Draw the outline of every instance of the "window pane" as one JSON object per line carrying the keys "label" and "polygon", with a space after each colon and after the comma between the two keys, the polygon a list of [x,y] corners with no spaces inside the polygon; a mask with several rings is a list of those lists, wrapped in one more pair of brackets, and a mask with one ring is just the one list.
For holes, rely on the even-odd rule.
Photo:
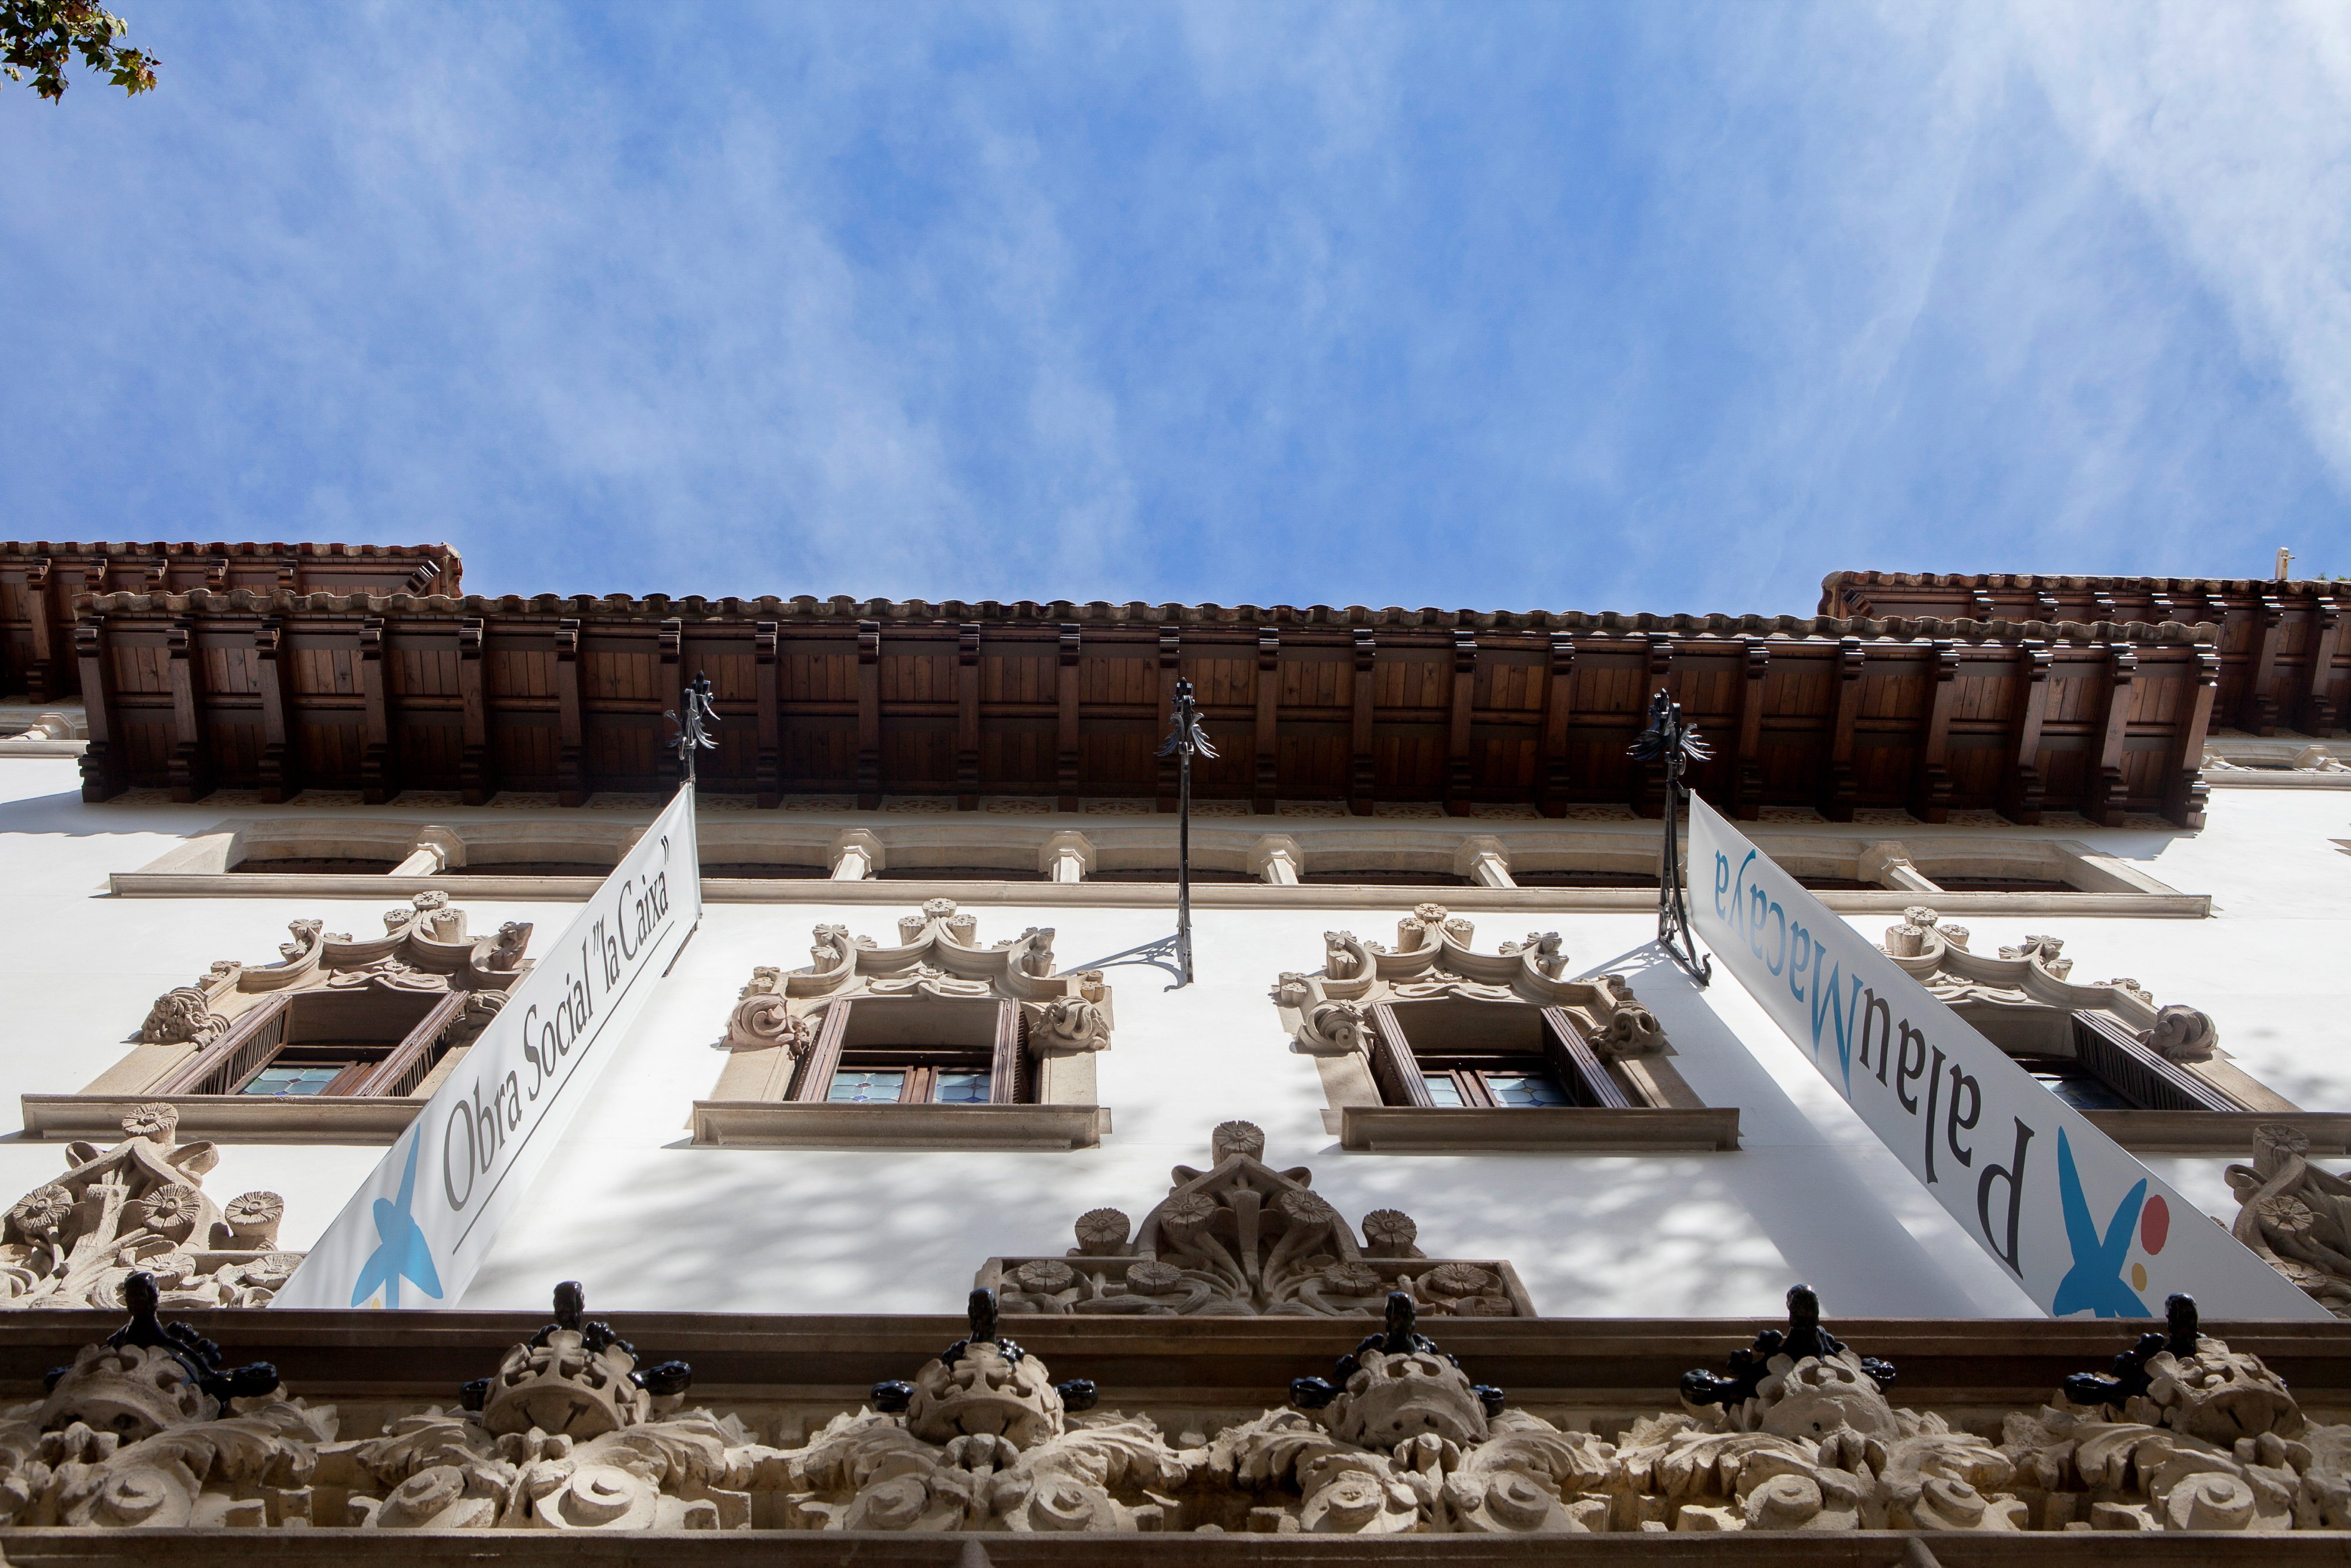
{"label": "window pane", "polygon": [[343,1064],[273,1066],[263,1069],[239,1092],[247,1095],[279,1096],[296,1095],[309,1096],[320,1094],[345,1070]]}
{"label": "window pane", "polygon": [[935,1101],[941,1103],[987,1103],[991,1093],[991,1074],[989,1071],[942,1070],[935,1074]]}
{"label": "window pane", "polygon": [[830,1086],[828,1099],[831,1103],[894,1103],[899,1101],[906,1075],[903,1070],[857,1071],[836,1071]]}
{"label": "window pane", "polygon": [[1486,1086],[1498,1105],[1514,1107],[1548,1107],[1571,1105],[1573,1102],[1553,1079],[1542,1074],[1487,1072],[1484,1076]]}
{"label": "window pane", "polygon": [[1448,1073],[1424,1073],[1423,1077],[1431,1101],[1437,1106],[1462,1106],[1464,1103],[1458,1085]]}

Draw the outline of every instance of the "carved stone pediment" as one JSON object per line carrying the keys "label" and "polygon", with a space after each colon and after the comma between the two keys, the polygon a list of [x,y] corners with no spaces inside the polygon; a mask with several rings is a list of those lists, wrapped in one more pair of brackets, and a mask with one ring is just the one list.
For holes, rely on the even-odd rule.
{"label": "carved stone pediment", "polygon": [[123,1141],[103,1151],[81,1142],[68,1145],[66,1173],[20,1197],[7,1212],[0,1234],[0,1310],[38,1307],[114,1307],[124,1281],[136,1270],[158,1281],[165,1304],[174,1306],[257,1306],[266,1304],[304,1257],[275,1248],[284,1199],[268,1191],[246,1193],[221,1208],[204,1189],[204,1178],[219,1159],[212,1143],[176,1143],[177,1113],[170,1104],[142,1105],[123,1120]]}
{"label": "carved stone pediment", "polygon": [[1494,1260],[1430,1260],[1417,1248],[1415,1223],[1398,1210],[1378,1209],[1364,1217],[1361,1233],[1311,1186],[1311,1173],[1302,1166],[1279,1171],[1262,1162],[1263,1133],[1249,1123],[1232,1122],[1216,1129],[1210,1169],[1176,1166],[1170,1191],[1134,1228],[1117,1208],[1091,1209],[1075,1222],[1077,1245],[1061,1257],[992,1258],[981,1268],[977,1283],[996,1292],[1009,1313],[1137,1313],[1148,1315],[1376,1315],[1393,1291],[1403,1290],[1429,1315],[1533,1316],[1532,1307],[1510,1264]]}
{"label": "carved stone pediment", "polygon": [[292,921],[278,963],[251,967],[235,960],[216,960],[204,977],[158,997],[138,1036],[143,1044],[211,1044],[246,1011],[275,992],[376,988],[402,991],[440,993],[460,990],[499,1000],[530,966],[523,956],[532,929],[530,923],[508,923],[494,935],[471,936],[464,910],[449,906],[446,893],[430,890],[383,914],[384,934],[364,938],[326,932],[319,918]]}
{"label": "carved stone pediment", "polygon": [[1318,972],[1280,974],[1272,993],[1299,1051],[1318,1055],[1369,1054],[1372,1038],[1371,1011],[1376,1005],[1430,1000],[1514,1002],[1566,1009],[1602,1055],[1617,1058],[1650,1055],[1666,1046],[1663,1030],[1619,976],[1603,976],[1595,982],[1564,978],[1567,956],[1557,933],[1531,933],[1522,941],[1502,943],[1493,955],[1473,949],[1472,922],[1432,903],[1419,904],[1399,922],[1394,949],[1340,930],[1325,933],[1325,966]]}
{"label": "carved stone pediment", "polygon": [[1913,905],[1880,939],[1885,954],[1939,998],[1965,1011],[1971,1008],[2105,1013],[2174,1063],[2206,1061],[2216,1054],[2219,1036],[2211,1019],[2199,1009],[2177,1004],[2158,1006],[2146,987],[2126,977],[2086,985],[2071,980],[2072,960],[2063,956],[2063,939],[2050,935],[2030,936],[1990,956],[1970,951],[1968,929],[1943,922],[1933,908]]}
{"label": "carved stone pediment", "polygon": [[755,968],[729,1019],[727,1045],[737,1051],[785,1048],[796,1058],[806,1051],[825,1011],[836,1002],[861,998],[914,998],[950,1001],[1011,1000],[1019,1004],[1029,1027],[1029,1050],[1039,1056],[1102,1051],[1110,1044],[1113,1023],[1111,990],[1098,970],[1065,975],[1055,972],[1052,927],[1035,927],[988,946],[978,946],[977,916],[939,897],[898,921],[898,942],[887,947],[836,924],[815,927],[810,964],[793,971],[767,966]]}

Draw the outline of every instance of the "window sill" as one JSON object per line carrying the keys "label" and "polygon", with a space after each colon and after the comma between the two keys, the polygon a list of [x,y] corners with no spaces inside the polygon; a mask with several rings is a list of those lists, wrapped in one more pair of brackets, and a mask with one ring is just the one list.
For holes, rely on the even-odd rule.
{"label": "window sill", "polygon": [[1739,1148],[1738,1109],[1437,1108],[1348,1105],[1337,1112],[1342,1146],[1350,1151],[1388,1154],[1525,1152],[1598,1154],[1726,1151]]}
{"label": "window sill", "polygon": [[178,1134],[183,1138],[236,1144],[392,1144],[427,1103],[425,1097],[274,1097],[234,1095],[160,1095],[135,1094],[27,1094],[20,1097],[25,1135],[29,1138],[120,1141],[122,1119],[144,1103],[169,1103],[179,1113]]}
{"label": "window sill", "polygon": [[2256,1127],[2273,1123],[2289,1125],[2309,1136],[2312,1156],[2351,1155],[2351,1113],[2251,1111],[2233,1113],[2203,1111],[2105,1110],[2085,1112],[2091,1124],[2132,1153],[2213,1155],[2249,1158]]}
{"label": "window sill", "polygon": [[827,1149],[895,1149],[1065,1151],[1095,1147],[1111,1129],[1111,1110],[1091,1105],[869,1105],[797,1102],[696,1101],[692,1113],[692,1142],[697,1145]]}

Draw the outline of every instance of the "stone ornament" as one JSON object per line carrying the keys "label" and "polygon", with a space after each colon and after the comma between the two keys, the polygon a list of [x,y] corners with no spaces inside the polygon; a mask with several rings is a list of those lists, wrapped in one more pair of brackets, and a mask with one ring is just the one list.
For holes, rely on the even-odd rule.
{"label": "stone ornament", "polygon": [[648,1368],[564,1286],[555,1318],[448,1408],[392,1412],[371,1435],[339,1436],[339,1412],[298,1399],[267,1364],[228,1368],[209,1341],[156,1317],[156,1281],[135,1273],[123,1285],[132,1321],[57,1372],[47,1397],[0,1413],[0,1526],[648,1531],[652,1530],[1534,1534],[1665,1531],[2351,1531],[2351,1427],[2311,1423],[2267,1366],[2199,1332],[2192,1302],[2173,1298],[2169,1330],[2118,1355],[2111,1373],[2075,1375],[2041,1408],[2006,1414],[1997,1441],[1886,1399],[1892,1369],[1848,1349],[1823,1329],[1810,1291],[1792,1291],[1790,1325],[1734,1355],[1727,1374],[1692,1373],[1681,1410],[1642,1416],[1612,1435],[1566,1428],[1509,1405],[1418,1331],[1416,1299],[1392,1292],[1384,1322],[1326,1378],[1300,1378],[1288,1403],[1168,1438],[1148,1416],[1097,1410],[1091,1383],[1065,1381],[998,1331],[997,1301],[974,1291],[969,1336],[794,1446],[767,1445],[737,1414],[683,1406],[691,1373],[676,1362]]}
{"label": "stone ornament", "polygon": [[137,1271],[154,1279],[164,1304],[175,1307],[247,1307],[266,1305],[305,1257],[277,1249],[277,1233],[285,1201],[276,1193],[257,1191],[238,1196],[221,1209],[204,1190],[203,1178],[217,1164],[218,1151],[210,1142],[176,1143],[177,1111],[168,1103],[141,1104],[122,1120],[123,1141],[102,1152],[85,1142],[68,1145],[66,1174],[18,1198],[0,1228],[0,1309],[116,1306],[125,1281]]}
{"label": "stone ornament", "polygon": [[1395,949],[1343,931],[1325,932],[1325,966],[1317,973],[1283,972],[1272,992],[1298,1051],[1313,1055],[1371,1054],[1373,1009],[1380,1004],[1434,999],[1515,1002],[1567,1009],[1601,1055],[1613,1059],[1652,1055],[1666,1047],[1666,1037],[1655,1016],[1638,1003],[1621,977],[1604,976],[1594,983],[1563,978],[1567,958],[1557,933],[1530,934],[1523,942],[1503,942],[1496,955],[1480,954],[1472,949],[1473,924],[1437,904],[1426,902],[1399,921]]}
{"label": "stone ornament", "polygon": [[1262,1162],[1264,1134],[1249,1122],[1228,1122],[1213,1133],[1211,1168],[1176,1167],[1171,1190],[1137,1228],[1115,1207],[1091,1209],[1075,1222],[1076,1244],[1064,1257],[991,1258],[979,1271],[977,1284],[996,1292],[1008,1313],[1131,1313],[1147,1315],[1275,1315],[1367,1316],[1382,1312],[1392,1291],[1402,1291],[1428,1316],[1535,1316],[1511,1265],[1497,1260],[1430,1260],[1418,1249],[1414,1221],[1398,1210],[1378,1209],[1364,1217],[1361,1239],[1339,1211],[1311,1188],[1311,1171],[1301,1166],[1280,1172]]}
{"label": "stone ornament", "polygon": [[338,1450],[336,1472],[352,1480],[343,1522],[368,1529],[746,1529],[751,1520],[748,1490],[758,1447],[737,1418],[677,1408],[693,1375],[682,1361],[639,1369],[634,1347],[584,1314],[584,1292],[576,1281],[556,1287],[554,1321],[507,1353],[496,1375],[465,1385],[457,1411],[430,1410],[398,1419],[378,1438]]}
{"label": "stone ornament", "polygon": [[946,898],[926,901],[919,914],[900,918],[898,943],[885,946],[835,924],[815,927],[810,965],[789,972],[771,966],[755,968],[729,1019],[726,1044],[736,1052],[783,1049],[796,1059],[808,1051],[827,1009],[836,1001],[869,998],[918,997],[944,1000],[1014,1000],[1022,1007],[1033,1055],[1064,1055],[1106,1050],[1112,1034],[1111,990],[1098,970],[1065,976],[1055,972],[1052,927],[1035,927],[987,947],[978,946],[977,917]]}
{"label": "stone ornament", "polygon": [[1883,951],[1939,999],[1957,1007],[2100,1012],[2108,1015],[2169,1061],[2183,1065],[2210,1061],[2218,1052],[2217,1028],[2201,1010],[2177,1004],[2158,1007],[2148,991],[2135,979],[2121,977],[2086,985],[2071,980],[2072,960],[2062,956],[2063,939],[2051,936],[2029,936],[2018,946],[2000,947],[1997,957],[1970,952],[1967,928],[1944,923],[1933,908],[1911,905],[1880,940]]}
{"label": "stone ornament", "polygon": [[2309,1137],[2285,1124],[2266,1123],[2255,1129],[2252,1165],[2230,1165],[2225,1175],[2241,1207],[2231,1231],[2242,1243],[2339,1318],[2351,1318],[2351,1174],[2333,1176],[2309,1162]]}
{"label": "stone ornament", "polygon": [[384,935],[357,940],[348,935],[325,933],[321,919],[297,920],[288,925],[292,940],[281,945],[279,963],[249,967],[236,960],[215,960],[205,977],[158,997],[139,1034],[144,1044],[211,1044],[240,1017],[271,993],[319,988],[345,989],[371,986],[431,994],[462,989],[480,998],[473,1026],[477,1030],[529,965],[523,956],[533,926],[528,923],[507,923],[494,936],[470,936],[465,911],[449,906],[446,893],[430,890],[383,914]]}

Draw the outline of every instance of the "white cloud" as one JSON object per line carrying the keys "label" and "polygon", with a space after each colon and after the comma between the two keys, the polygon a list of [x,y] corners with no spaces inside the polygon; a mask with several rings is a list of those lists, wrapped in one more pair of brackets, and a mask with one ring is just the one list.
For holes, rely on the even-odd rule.
{"label": "white cloud", "polygon": [[2243,6],[2168,0],[2121,6],[2027,0],[2010,12],[2022,55],[2046,90],[2053,113],[2082,148],[2142,200],[2169,239],[2226,306],[2251,349],[2283,370],[2311,436],[2341,481],[2351,482],[2351,8],[2320,0]]}

